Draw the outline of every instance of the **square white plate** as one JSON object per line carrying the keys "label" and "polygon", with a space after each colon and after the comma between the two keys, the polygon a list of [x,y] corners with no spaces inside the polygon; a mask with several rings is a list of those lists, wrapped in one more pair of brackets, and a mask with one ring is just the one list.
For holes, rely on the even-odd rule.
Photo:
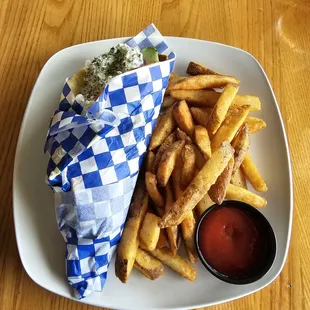
{"label": "square white plate", "polygon": [[[262,111],[254,113],[266,121],[267,127],[260,132],[252,135],[251,153],[269,188],[268,192],[262,195],[268,200],[267,208],[261,211],[270,222],[276,234],[278,248],[275,263],[269,272],[261,279],[253,284],[236,286],[222,282],[210,274],[201,264],[197,263],[197,279],[193,284],[166,268],[166,273],[156,281],[151,281],[140,275],[137,271],[133,271],[127,284],[123,284],[114,276],[114,259],[111,263],[105,289],[100,293],[94,293],[82,301],[89,304],[116,309],[181,309],[196,308],[215,304],[238,298],[254,292],[264,287],[276,278],[282,269],[287,255],[291,231],[293,203],[292,178],[287,139],[277,102],[269,82],[260,64],[248,53],[236,48],[216,43],[184,38],[166,37],[167,43],[176,52],[177,58],[175,70],[179,74],[184,74],[189,61],[199,62],[217,71],[236,76],[241,82],[239,93],[258,95],[262,103]],[[123,42],[126,38],[119,38],[78,45],[62,50],[50,58],[42,70],[35,85],[26,110],[19,138],[15,161],[13,196],[14,200],[14,216],[17,242],[22,263],[29,276],[39,285],[57,294],[71,298],[71,290],[66,281],[64,263],[65,245],[56,225],[52,192],[44,182],[47,158],[42,152],[50,118],[58,103],[64,80],[83,66],[86,59],[91,59],[118,43]]]}

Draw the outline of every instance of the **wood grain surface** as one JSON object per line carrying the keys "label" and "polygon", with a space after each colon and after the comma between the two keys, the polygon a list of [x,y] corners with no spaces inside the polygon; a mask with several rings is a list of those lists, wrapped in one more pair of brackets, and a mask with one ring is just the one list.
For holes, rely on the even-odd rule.
{"label": "wood grain surface", "polygon": [[310,157],[309,153],[310,131],[309,81],[310,77],[310,0],[258,0],[254,1],[240,0],[215,0],[201,1],[179,0],[128,0],[124,1],[78,0],[0,0],[0,144],[1,148],[0,165],[0,309],[6,310],[43,309],[64,309],[88,310],[96,308],[65,299],[49,292],[36,285],[24,271],[18,255],[14,231],[12,211],[12,178],[14,154],[20,126],[29,95],[41,69],[47,60],[56,52],[71,45],[101,39],[133,35],[153,21],[164,35],[190,37],[220,42],[244,49],[254,55],[263,66],[271,82],[279,103],[288,135],[292,158],[295,196],[293,235],[288,260],[280,276],[270,285],[259,292],[238,300],[209,308],[231,310],[260,309],[265,310],[310,309],[310,216],[309,191]]}

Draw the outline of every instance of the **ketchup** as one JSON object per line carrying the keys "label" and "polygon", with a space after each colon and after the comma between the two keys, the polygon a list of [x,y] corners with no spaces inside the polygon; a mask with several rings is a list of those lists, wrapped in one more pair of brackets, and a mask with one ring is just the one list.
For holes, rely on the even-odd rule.
{"label": "ketchup", "polygon": [[232,206],[219,206],[206,215],[201,224],[198,236],[199,247],[207,263],[217,271],[228,276],[240,277],[245,276],[259,263],[262,246],[259,233],[254,223],[248,215],[244,211]]}

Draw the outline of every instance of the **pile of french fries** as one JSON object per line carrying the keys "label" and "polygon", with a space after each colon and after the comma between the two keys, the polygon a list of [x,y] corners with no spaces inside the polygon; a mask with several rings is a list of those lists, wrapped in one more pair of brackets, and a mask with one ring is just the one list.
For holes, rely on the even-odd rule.
{"label": "pile of french fries", "polygon": [[[192,265],[197,259],[194,237],[197,221],[206,209],[215,203],[220,204],[226,199],[235,200],[247,203],[257,208],[265,207],[267,202],[264,198],[247,189],[247,179],[255,191],[263,192],[267,190],[266,184],[255,165],[248,152],[250,145],[250,135],[266,127],[266,123],[262,119],[247,115],[252,111],[260,111],[261,103],[258,97],[238,94],[240,82],[237,78],[220,74],[194,62],[190,62],[186,73],[190,76],[179,76],[171,74],[162,106],[164,111],[160,116],[150,142],[148,151],[146,155],[144,171],[141,171],[117,253],[115,270],[118,278],[125,283],[134,267],[147,278],[154,280],[164,273],[165,264],[185,278],[194,281],[196,276],[196,271]],[[187,260],[180,256],[179,250],[182,239],[187,253]],[[222,91],[214,90],[222,87]]]}

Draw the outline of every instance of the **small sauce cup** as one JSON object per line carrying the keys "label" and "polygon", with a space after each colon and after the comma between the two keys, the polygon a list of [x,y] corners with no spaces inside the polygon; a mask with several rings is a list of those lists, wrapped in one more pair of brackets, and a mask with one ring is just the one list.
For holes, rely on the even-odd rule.
{"label": "small sauce cup", "polygon": [[199,257],[201,261],[211,274],[223,281],[233,284],[248,284],[257,281],[267,273],[273,265],[276,255],[276,247],[277,249],[275,234],[268,220],[255,208],[245,203],[237,201],[230,200],[224,202],[220,205],[215,204],[206,210],[202,215],[198,223],[195,236],[195,241]]}

